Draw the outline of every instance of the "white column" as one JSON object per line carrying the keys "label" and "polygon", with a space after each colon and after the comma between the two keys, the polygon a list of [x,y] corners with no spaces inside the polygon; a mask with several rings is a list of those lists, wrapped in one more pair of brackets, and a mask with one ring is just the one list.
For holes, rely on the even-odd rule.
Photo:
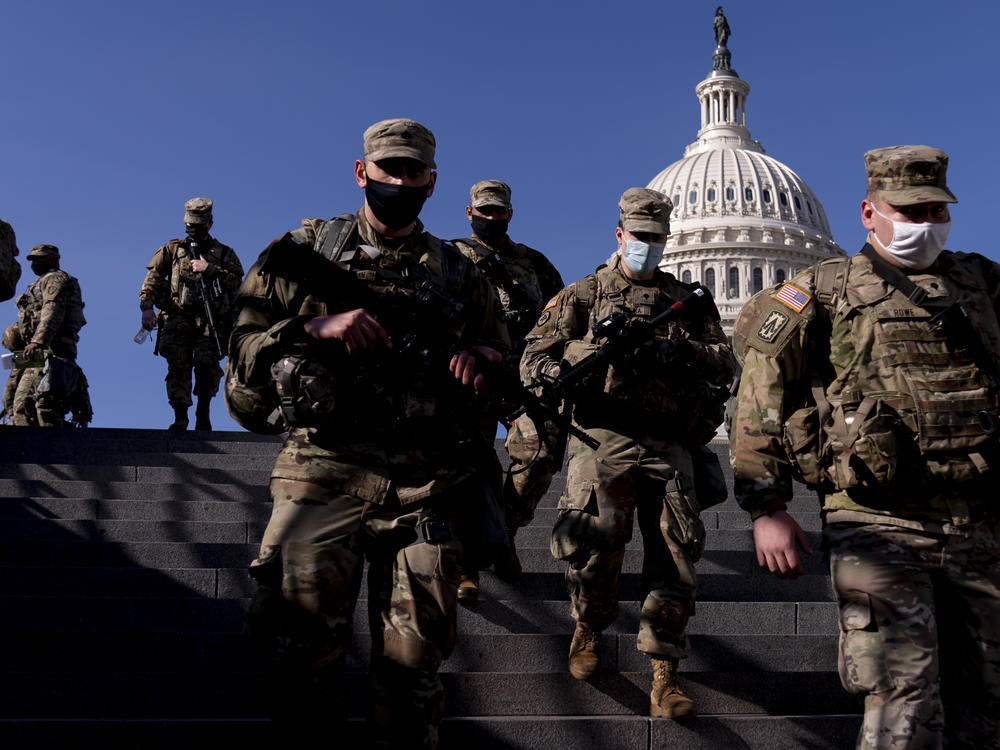
{"label": "white column", "polygon": [[736,123],[737,119],[735,113],[735,92],[731,91],[729,93],[729,123]]}

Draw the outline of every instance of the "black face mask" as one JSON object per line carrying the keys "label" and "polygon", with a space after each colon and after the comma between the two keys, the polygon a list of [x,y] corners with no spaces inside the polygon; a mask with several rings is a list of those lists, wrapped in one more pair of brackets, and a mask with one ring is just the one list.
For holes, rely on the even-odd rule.
{"label": "black face mask", "polygon": [[405,228],[416,220],[422,207],[428,196],[429,185],[417,186],[405,186],[376,181],[368,177],[365,189],[366,201],[375,218],[391,230],[397,230]]}
{"label": "black face mask", "polygon": [[502,240],[507,231],[509,223],[509,219],[491,219],[481,216],[473,215],[471,218],[471,223],[474,234],[488,244],[492,246]]}
{"label": "black face mask", "polygon": [[50,262],[43,260],[33,260],[30,265],[32,272],[37,276],[43,275],[50,270],[51,266]]}
{"label": "black face mask", "polygon": [[208,229],[206,225],[202,224],[188,224],[185,229],[185,233],[188,239],[194,242],[202,242],[206,240],[208,236]]}

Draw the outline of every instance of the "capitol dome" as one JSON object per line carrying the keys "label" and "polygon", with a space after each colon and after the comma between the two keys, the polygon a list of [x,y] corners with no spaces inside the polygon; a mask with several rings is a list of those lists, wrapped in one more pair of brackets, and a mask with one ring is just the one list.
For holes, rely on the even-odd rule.
{"label": "capitol dome", "polygon": [[726,332],[730,335],[739,310],[757,291],[786,279],[825,258],[846,255],[832,237],[825,211],[812,190],[792,169],[766,154],[760,143],[752,139],[746,124],[746,100],[750,87],[729,65],[728,26],[713,55],[713,70],[695,89],[701,105],[701,126],[696,141],[685,148],[684,158],[665,168],[647,186],[663,193],[672,200],[671,230],[661,267],[683,281],[697,281],[706,286],[715,298]]}

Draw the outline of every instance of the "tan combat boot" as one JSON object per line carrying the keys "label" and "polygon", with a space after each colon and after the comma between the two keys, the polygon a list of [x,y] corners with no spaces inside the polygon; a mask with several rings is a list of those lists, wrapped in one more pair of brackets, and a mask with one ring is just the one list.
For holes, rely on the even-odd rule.
{"label": "tan combat boot", "polygon": [[569,659],[569,671],[577,680],[590,680],[597,671],[599,664],[599,647],[600,631],[594,630],[579,621],[576,626],[570,646]]}
{"label": "tan combat boot", "polygon": [[682,690],[678,681],[678,660],[660,659],[654,657],[650,659],[653,667],[653,674],[650,709],[650,716],[675,719],[692,718],[697,715],[694,703]]}
{"label": "tan combat boot", "polygon": [[459,600],[467,602],[473,602],[478,601],[480,590],[479,576],[478,571],[463,571],[461,576],[457,594]]}

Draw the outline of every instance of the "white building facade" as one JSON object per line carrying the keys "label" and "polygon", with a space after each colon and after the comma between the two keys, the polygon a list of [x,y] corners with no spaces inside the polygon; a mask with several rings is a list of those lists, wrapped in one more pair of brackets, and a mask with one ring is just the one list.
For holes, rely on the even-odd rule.
{"label": "white building facade", "polygon": [[833,240],[823,207],[807,184],[790,168],[766,154],[759,141],[753,140],[747,127],[746,102],[750,87],[730,66],[730,53],[723,44],[716,48],[713,71],[695,88],[701,107],[701,126],[695,142],[686,147],[683,158],[665,168],[647,186],[666,194],[673,203],[671,230],[661,267],[683,281],[697,281],[707,287],[715,298],[726,334],[731,335],[738,312],[754,293],[787,279],[800,270],[827,258],[846,254]]}

